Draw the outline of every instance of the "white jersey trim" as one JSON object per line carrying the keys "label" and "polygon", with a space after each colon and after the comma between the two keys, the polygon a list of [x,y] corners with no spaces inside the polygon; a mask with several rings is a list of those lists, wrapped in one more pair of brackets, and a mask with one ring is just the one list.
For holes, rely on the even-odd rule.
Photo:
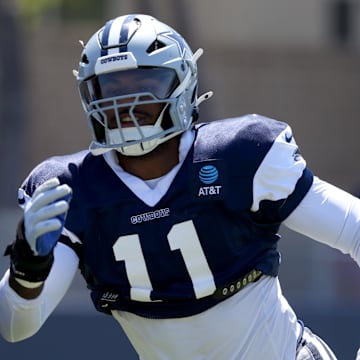
{"label": "white jersey trim", "polygon": [[291,128],[288,126],[285,130],[281,132],[275,140],[272,146],[264,158],[256,172],[253,181],[253,201],[251,209],[254,212],[259,210],[261,200],[268,200],[275,201],[287,198],[294,190],[297,182],[302,175],[307,163],[298,152],[298,147],[292,135]]}

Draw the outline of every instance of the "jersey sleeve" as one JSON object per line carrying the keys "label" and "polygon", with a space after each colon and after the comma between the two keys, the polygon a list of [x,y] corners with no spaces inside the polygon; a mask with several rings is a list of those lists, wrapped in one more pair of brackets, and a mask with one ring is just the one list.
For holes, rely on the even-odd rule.
{"label": "jersey sleeve", "polygon": [[78,169],[89,154],[88,151],[81,151],[76,153],[67,155],[54,156],[47,159],[38,164],[29,174],[26,179],[22,183],[18,192],[18,201],[20,206],[23,206],[28,199],[31,198],[37,187],[49,179],[56,177],[59,179],[61,184],[65,183],[74,188],[73,179],[76,176]]}
{"label": "jersey sleeve", "polygon": [[251,212],[259,212],[264,221],[281,222],[293,211],[303,198],[309,189],[313,180],[313,176],[310,170],[306,167],[306,162],[299,152],[299,149],[294,139],[291,128],[288,125],[284,130],[279,133],[269,150],[263,159],[255,174],[253,181],[253,201],[251,207]]}

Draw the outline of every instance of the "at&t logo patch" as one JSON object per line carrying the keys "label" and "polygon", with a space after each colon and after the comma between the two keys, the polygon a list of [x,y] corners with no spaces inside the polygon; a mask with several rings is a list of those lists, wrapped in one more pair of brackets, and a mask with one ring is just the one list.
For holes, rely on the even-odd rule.
{"label": "at&t logo patch", "polygon": [[202,167],[199,172],[199,178],[202,183],[207,184],[211,184],[215,182],[218,178],[218,171],[216,167],[212,165],[206,165]]}
{"label": "at&t logo patch", "polygon": [[211,165],[204,165],[200,170],[198,174],[200,181],[207,186],[202,186],[200,187],[198,192],[198,196],[206,196],[219,195],[222,187],[221,185],[210,185],[214,183],[215,183],[219,176],[219,174],[218,170],[215,166]]}

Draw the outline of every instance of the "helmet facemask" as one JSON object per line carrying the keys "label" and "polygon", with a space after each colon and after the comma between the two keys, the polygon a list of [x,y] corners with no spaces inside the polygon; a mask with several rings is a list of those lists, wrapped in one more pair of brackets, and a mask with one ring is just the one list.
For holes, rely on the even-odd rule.
{"label": "helmet facemask", "polygon": [[[135,156],[145,154],[151,151],[160,143],[166,140],[166,136],[175,130],[175,126],[173,123],[171,128],[164,129],[162,125],[164,121],[164,115],[166,115],[169,102],[162,102],[156,99],[151,99],[151,94],[135,94],[130,97],[126,96],[119,97],[112,99],[111,104],[106,100],[93,102],[94,110],[88,112],[88,119],[91,123],[90,125],[94,130],[94,137],[96,140],[92,142],[90,149],[96,156],[111,149],[115,149],[124,155]],[[144,110],[137,110],[137,108],[144,109],[151,104],[158,104],[163,106],[159,113],[152,114]],[[129,100],[126,102],[117,103],[124,100]],[[149,100],[140,100],[145,97]],[[142,120],[146,115],[146,121]],[[102,101],[105,105],[101,105]]]}
{"label": "helmet facemask", "polygon": [[[99,75],[82,84],[88,88],[82,93],[90,95],[87,101],[87,115],[89,124],[93,131],[94,140],[90,148],[95,155],[101,154],[111,149],[115,149],[125,155],[135,156],[142,155],[151,151],[158,145],[178,133],[180,124],[174,123],[173,118],[170,113],[176,106],[177,99],[170,96],[179,85],[176,74],[172,69],[164,68],[140,68]],[[91,97],[97,99],[90,101]]]}

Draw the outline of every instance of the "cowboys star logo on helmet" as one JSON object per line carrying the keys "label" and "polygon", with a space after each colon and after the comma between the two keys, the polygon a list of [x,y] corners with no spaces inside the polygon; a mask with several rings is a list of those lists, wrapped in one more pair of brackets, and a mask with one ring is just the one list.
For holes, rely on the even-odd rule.
{"label": "cowboys star logo on helmet", "polygon": [[163,36],[169,39],[171,39],[175,42],[179,49],[180,55],[181,53],[182,58],[186,58],[190,57],[190,54],[187,55],[189,56],[185,56],[187,52],[188,47],[186,45],[183,38],[176,32],[172,31],[168,31],[160,34],[159,35]]}

